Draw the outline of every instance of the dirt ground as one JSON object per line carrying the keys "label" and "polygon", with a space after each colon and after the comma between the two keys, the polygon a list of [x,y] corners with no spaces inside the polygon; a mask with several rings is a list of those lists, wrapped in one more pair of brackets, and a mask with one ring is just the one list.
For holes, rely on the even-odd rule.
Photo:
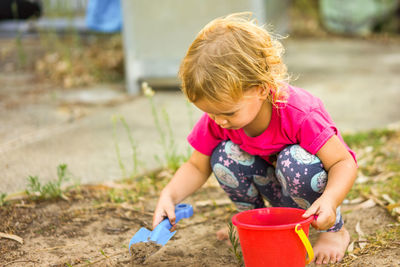
{"label": "dirt ground", "polygon": [[[17,234],[25,240],[23,245],[12,240],[0,239],[0,260],[1,266],[68,266],[84,266],[90,263],[94,266],[131,266],[128,248],[129,241],[136,232],[142,227],[151,228],[152,210],[155,204],[156,197],[134,205],[114,204],[107,200],[107,187],[98,186],[82,187],[79,193],[73,193],[69,195],[70,201],[44,202],[36,204],[32,202],[11,206],[7,206],[0,209],[0,217],[5,219],[0,221],[0,231]],[[180,221],[177,232],[171,240],[155,254],[147,260],[146,264],[150,266],[171,266],[171,261],[176,266],[236,266],[234,256],[229,252],[227,243],[215,239],[215,231],[227,222],[231,214],[229,206],[213,207],[211,202],[208,206],[196,207],[192,218]],[[208,188],[195,195],[189,203],[197,199],[214,199],[220,197],[220,192],[215,188]]]}
{"label": "dirt ground", "polygon": [[[67,193],[68,200],[38,202],[26,201],[0,207],[0,232],[13,233],[24,239],[22,244],[10,239],[0,239],[0,266],[135,266],[131,261],[128,249],[129,239],[142,227],[151,228],[152,211],[155,205],[156,195],[133,204],[111,202],[108,192],[111,186],[83,186]],[[211,179],[205,187],[184,202],[194,205],[194,216],[179,222],[177,232],[168,243],[145,261],[142,265],[147,266],[204,266],[239,266],[233,253],[229,250],[230,246],[227,242],[216,240],[215,232],[226,225],[235,211],[221,190]],[[356,226],[359,222],[362,230],[367,236],[381,230],[386,230],[394,225],[395,221],[386,210],[378,206],[361,209],[356,205],[343,205],[345,223],[351,234],[353,241],[358,239]],[[400,262],[400,245],[397,243],[365,254],[349,253],[340,266],[398,266]],[[311,230],[311,241],[315,241],[317,233]]]}

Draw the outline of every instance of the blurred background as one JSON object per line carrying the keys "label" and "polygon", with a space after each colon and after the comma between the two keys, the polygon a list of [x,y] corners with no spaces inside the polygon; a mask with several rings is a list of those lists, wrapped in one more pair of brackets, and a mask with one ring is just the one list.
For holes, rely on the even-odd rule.
{"label": "blurred background", "polygon": [[[90,85],[101,82],[118,82],[126,78],[125,66],[131,64],[126,59],[131,52],[133,61],[154,61],[158,63],[174,57],[179,62],[186,49],[197,33],[211,19],[234,12],[251,11],[261,24],[268,24],[275,33],[288,38],[282,39],[305,38],[334,39],[341,38],[385,42],[397,40],[400,32],[400,12],[398,0],[356,0],[352,1],[338,0],[261,0],[204,2],[174,0],[143,3],[136,1],[102,0],[3,0],[0,13],[0,36],[3,42],[1,49],[1,71],[32,71],[41,79],[52,82],[66,88]],[[170,71],[165,67],[163,71],[147,70],[143,66],[137,79],[158,78],[171,78],[177,69]],[[122,33],[122,23],[127,30]]]}
{"label": "blurred background", "polygon": [[[9,192],[24,189],[27,175],[38,175],[45,180],[53,179],[57,164],[66,163],[74,174],[83,183],[104,181],[128,176],[166,164],[163,154],[166,146],[182,154],[189,150],[184,139],[201,112],[187,104],[179,90],[177,70],[187,48],[198,32],[211,19],[234,12],[251,11],[260,24],[264,24],[280,38],[286,48],[285,59],[294,85],[302,87],[321,98],[341,130],[345,132],[363,131],[395,124],[400,120],[400,2],[396,0],[230,0],[211,1],[157,0],[151,1],[119,0],[1,0],[0,7],[0,165],[0,191]],[[156,91],[155,96],[143,96],[141,86],[144,81]],[[161,144],[166,135],[169,139],[169,144]]]}

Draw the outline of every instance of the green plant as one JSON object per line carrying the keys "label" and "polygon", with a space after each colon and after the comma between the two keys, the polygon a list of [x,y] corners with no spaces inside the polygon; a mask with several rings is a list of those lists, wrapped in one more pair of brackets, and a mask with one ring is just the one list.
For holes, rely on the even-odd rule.
{"label": "green plant", "polygon": [[5,200],[7,196],[7,194],[5,193],[0,193],[0,207],[6,205],[7,201]]}
{"label": "green plant", "polygon": [[[141,84],[144,95],[148,98],[150,105],[155,125],[158,133],[160,137],[160,142],[163,149],[166,167],[174,172],[179,168],[181,164],[185,161],[186,157],[182,155],[177,152],[177,146],[175,142],[173,133],[171,125],[168,114],[165,109],[162,109],[162,114],[165,124],[166,125],[162,125],[160,121],[158,112],[153,98],[155,93],[151,87],[145,82]],[[155,156],[157,160],[161,162],[160,158],[157,156]],[[166,128],[166,130],[163,129]]]}
{"label": "green plant", "polygon": [[164,154],[166,158],[167,162],[167,168],[175,172],[185,160],[185,156],[178,153],[177,151],[177,147],[171,125],[170,121],[169,116],[166,110],[163,107],[162,112],[163,118],[165,123],[166,133],[166,137],[167,143],[164,150]]}
{"label": "green plant", "polygon": [[100,252],[104,257],[109,258],[109,256],[107,256],[105,252],[101,249],[100,248]]}
{"label": "green plant", "polygon": [[[113,116],[113,134],[114,144],[117,155],[118,162],[121,170],[122,172],[123,177],[133,177],[137,175],[138,175],[138,170],[139,164],[143,163],[139,161],[138,156],[138,146],[137,142],[133,139],[132,133],[125,119],[121,116]],[[127,134],[130,144],[132,152],[132,157],[133,169],[129,175],[127,173],[124,163],[123,163],[120,151],[117,135],[117,126],[119,120],[122,124]]]}
{"label": "green plant", "polygon": [[123,117],[120,117],[120,120],[124,127],[128,136],[132,151],[132,155],[133,171],[133,175],[137,175],[138,174],[138,170],[139,162],[137,155],[138,155],[138,146],[132,136],[131,131],[126,121]]}
{"label": "green plant", "polygon": [[240,266],[243,266],[243,258],[242,253],[240,249],[239,238],[238,239],[236,230],[233,225],[230,221],[228,225],[229,231],[228,230],[229,240],[232,246],[229,250],[230,251],[234,254],[237,261]]}
{"label": "green plant", "polygon": [[108,192],[108,194],[109,198],[112,203],[121,203],[125,202],[125,198],[119,194],[118,193],[116,190],[112,189]]}
{"label": "green plant", "polygon": [[118,163],[120,168],[122,172],[123,177],[126,177],[126,169],[124,164],[123,163],[121,155],[118,141],[116,131],[117,127],[118,117],[117,116],[113,116],[112,120],[113,122],[113,134],[114,144],[117,156]]}
{"label": "green plant", "polygon": [[63,197],[62,184],[70,179],[67,175],[67,164],[60,164],[57,168],[57,175],[58,177],[56,181],[54,182],[51,181],[43,185],[40,182],[38,176],[28,176],[28,187],[26,191],[29,196],[33,199],[52,199],[59,198]]}

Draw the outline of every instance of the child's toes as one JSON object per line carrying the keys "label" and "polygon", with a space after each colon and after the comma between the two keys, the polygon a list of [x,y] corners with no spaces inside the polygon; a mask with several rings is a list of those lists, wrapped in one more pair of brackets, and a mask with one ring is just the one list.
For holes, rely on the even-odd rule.
{"label": "child's toes", "polygon": [[318,264],[322,264],[325,258],[325,255],[321,254],[320,254],[316,256],[315,263]]}
{"label": "child's toes", "polygon": [[328,263],[333,264],[337,262],[337,257],[339,256],[335,253],[332,253],[329,258],[329,259]]}
{"label": "child's toes", "polygon": [[229,233],[228,235],[229,229],[226,227],[223,228],[217,231],[216,235],[218,240],[222,241],[223,240],[227,240],[229,237]]}
{"label": "child's toes", "polygon": [[328,264],[330,262],[330,258],[329,255],[326,255],[323,260],[322,263],[324,264]]}

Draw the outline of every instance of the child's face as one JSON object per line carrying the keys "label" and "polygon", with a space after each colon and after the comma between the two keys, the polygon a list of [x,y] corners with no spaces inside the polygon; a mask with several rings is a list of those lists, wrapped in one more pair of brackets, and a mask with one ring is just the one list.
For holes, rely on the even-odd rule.
{"label": "child's face", "polygon": [[257,86],[252,88],[245,92],[243,97],[236,103],[224,103],[208,101],[207,99],[200,99],[194,103],[198,108],[205,112],[221,127],[227,129],[237,129],[244,128],[249,125],[254,121],[261,109],[264,103],[267,98],[267,94],[263,88]]}

